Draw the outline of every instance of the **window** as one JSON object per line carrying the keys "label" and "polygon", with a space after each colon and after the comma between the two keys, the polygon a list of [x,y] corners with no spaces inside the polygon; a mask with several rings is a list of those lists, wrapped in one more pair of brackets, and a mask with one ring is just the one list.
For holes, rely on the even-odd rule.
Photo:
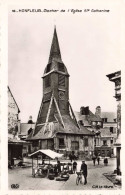
{"label": "window", "polygon": [[77,141],[73,141],[72,140],[71,145],[72,150],[78,150],[79,148],[79,142]]}
{"label": "window", "polygon": [[101,126],[101,122],[97,122],[97,125]]}
{"label": "window", "polygon": [[107,140],[103,140],[103,145],[106,146],[107,144]]}
{"label": "window", "polygon": [[50,100],[51,98],[52,93],[50,92],[46,94],[44,94],[43,99],[44,102]]}
{"label": "window", "polygon": [[64,138],[59,138],[59,147],[61,147],[65,146],[64,142]]}
{"label": "window", "polygon": [[88,151],[85,151],[85,155],[88,155]]}
{"label": "window", "polygon": [[96,145],[96,138],[94,141],[95,147]]}
{"label": "window", "polygon": [[51,64],[48,64],[47,66],[46,73],[50,72]]}
{"label": "window", "polygon": [[110,127],[110,133],[113,133],[113,127]]}
{"label": "window", "polygon": [[47,141],[48,147],[46,148],[53,150],[54,146],[54,144],[53,139],[52,141],[51,139]]}
{"label": "window", "polygon": [[60,86],[65,86],[65,76],[60,74],[59,73],[58,80]]}
{"label": "window", "polygon": [[50,75],[49,75],[45,77],[45,88],[49,87],[50,85]]}
{"label": "window", "polygon": [[82,120],[79,120],[79,124],[81,125],[85,125],[84,124]]}
{"label": "window", "polygon": [[85,138],[84,141],[84,146],[87,147],[88,145],[88,138]]}
{"label": "window", "polygon": [[64,65],[65,64],[59,63],[58,62],[58,67],[59,71],[65,72]]}
{"label": "window", "polygon": [[113,144],[113,140],[114,139],[110,140],[111,144]]}
{"label": "window", "polygon": [[102,118],[103,122],[107,122],[107,118]]}
{"label": "window", "polygon": [[107,122],[107,118],[106,117],[104,122]]}
{"label": "window", "polygon": [[39,143],[40,142],[36,141],[32,143],[32,147],[38,147]]}
{"label": "window", "polygon": [[103,149],[102,151],[102,156],[106,155],[105,154],[105,151]]}
{"label": "window", "polygon": [[92,124],[94,127],[96,124],[96,122],[93,121]]}

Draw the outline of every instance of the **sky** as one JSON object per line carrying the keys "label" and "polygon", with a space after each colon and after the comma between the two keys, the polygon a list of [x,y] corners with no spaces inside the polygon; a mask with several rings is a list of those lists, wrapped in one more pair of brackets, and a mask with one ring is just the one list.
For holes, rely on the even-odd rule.
{"label": "sky", "polygon": [[[116,100],[113,96],[115,96],[114,83],[110,82],[106,76],[106,75],[121,69],[121,17],[120,10],[117,4],[105,4],[107,5],[99,4],[92,5],[76,4],[62,4],[64,3],[48,4],[45,3],[38,6],[35,5],[28,8],[51,9],[65,9],[65,13],[59,12],[40,12],[42,13],[34,12],[12,12],[11,10],[15,8],[14,6],[9,7],[8,22],[8,84],[19,107],[20,111],[20,116],[21,122],[27,122],[31,114],[33,117],[33,121],[37,121],[36,120],[42,99],[43,92],[42,85],[42,78],[44,70],[48,62],[50,49],[54,30],[54,25],[56,25],[57,32],[61,53],[62,59],[70,74],[69,81],[69,98],[74,111],[79,111],[81,106],[89,106],[90,110],[94,113],[97,106],[101,106],[102,111],[111,111],[116,112],[117,108]],[[111,12],[84,12],[83,9],[109,9]],[[81,9],[83,12],[72,13],[70,9]],[[15,10],[22,9],[18,5]],[[21,7],[27,9],[26,5]]]}

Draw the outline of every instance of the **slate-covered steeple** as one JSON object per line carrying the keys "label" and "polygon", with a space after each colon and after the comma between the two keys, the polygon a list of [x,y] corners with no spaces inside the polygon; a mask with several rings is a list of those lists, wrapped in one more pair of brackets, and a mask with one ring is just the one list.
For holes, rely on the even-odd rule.
{"label": "slate-covered steeple", "polygon": [[58,60],[56,61],[61,61],[61,55],[58,39],[56,30],[56,26],[54,30],[53,38],[52,42],[51,47],[49,58],[49,62],[47,63],[51,63],[53,59]]}
{"label": "slate-covered steeple", "polygon": [[37,119],[36,126],[34,131],[33,136],[40,136],[40,139],[47,137],[52,137],[47,133],[48,131],[48,127],[50,130],[50,126],[52,126],[51,131],[56,132],[60,131],[61,127],[63,132],[66,128],[65,124],[72,126],[67,128],[70,128],[68,129],[74,128],[75,132],[79,131],[79,125],[78,125],[74,114],[71,106],[69,102],[69,75],[66,67],[63,62],[61,58],[61,54],[57,35],[56,28],[54,30],[53,38],[50,51],[49,60],[49,61],[45,69],[43,77],[43,96],[42,100]]}

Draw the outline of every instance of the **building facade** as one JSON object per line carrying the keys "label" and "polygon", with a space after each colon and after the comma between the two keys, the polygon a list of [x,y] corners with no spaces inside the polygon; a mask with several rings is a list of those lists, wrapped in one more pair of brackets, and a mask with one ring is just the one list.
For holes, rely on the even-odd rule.
{"label": "building facade", "polygon": [[40,148],[44,149],[48,148],[54,150],[58,152],[63,152],[68,154],[72,152],[79,153],[79,155],[84,156],[91,155],[94,150],[94,134],[85,127],[77,122],[76,118],[71,105],[69,101],[69,74],[66,67],[63,62],[61,56],[56,30],[55,28],[51,48],[48,63],[45,69],[43,76],[43,96],[41,106],[39,111],[35,129],[29,136],[27,139],[28,140],[32,141],[32,146],[31,151],[36,150]]}
{"label": "building facade", "polygon": [[121,71],[117,71],[117,72],[112,73],[108,75],[105,75],[108,77],[110,81],[115,83],[115,94],[114,98],[115,96],[117,103],[117,139],[115,144],[113,145],[116,147],[117,163],[117,168],[116,168],[118,176],[119,175],[121,175],[121,165],[120,160],[121,144]]}
{"label": "building facade", "polygon": [[100,116],[102,120],[103,124],[103,128],[100,128],[100,134],[95,136],[96,139],[98,139],[97,143],[96,141],[95,149],[96,153],[100,153],[102,157],[103,156],[107,156],[112,157],[116,156],[116,150],[114,146],[115,141],[116,143],[117,133],[117,122],[116,117],[117,119],[116,113],[112,112],[102,112],[100,107]]}
{"label": "building facade", "polygon": [[116,114],[112,112],[102,112],[100,106],[97,106],[95,110],[95,115],[89,108],[89,106],[85,107],[81,107],[80,109],[80,112],[75,112],[75,115],[78,123],[82,125],[95,134],[94,141],[94,151],[95,155],[97,155],[99,154],[104,157],[104,156],[108,156],[111,157],[116,156],[116,152],[114,148],[114,144],[116,141],[116,134],[117,122],[115,121],[116,117]]}
{"label": "building facade", "polygon": [[19,130],[20,124],[19,115],[20,111],[18,106],[12,93],[9,87],[8,88],[8,157],[9,165],[14,165],[14,159],[20,159],[18,158],[22,157],[23,144],[18,135],[19,135]]}

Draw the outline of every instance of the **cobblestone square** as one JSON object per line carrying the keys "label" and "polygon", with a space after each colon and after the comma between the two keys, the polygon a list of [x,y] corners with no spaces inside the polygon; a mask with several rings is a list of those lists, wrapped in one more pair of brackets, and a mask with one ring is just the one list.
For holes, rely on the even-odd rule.
{"label": "cobblestone square", "polygon": [[[106,178],[103,174],[106,173],[113,172],[116,166],[116,159],[114,158],[110,159],[109,158],[109,162],[108,166],[104,166],[103,161],[100,161],[100,165],[97,165],[97,161],[95,166],[94,166],[92,161],[86,161],[86,163],[88,167],[88,174],[87,181],[88,179],[87,185],[83,185],[83,184],[76,185],[76,174],[71,174],[69,180],[65,182],[63,181],[50,180],[47,178],[42,178],[38,177],[34,178],[32,176],[32,168],[16,168],[12,170],[9,170],[9,189],[11,189],[11,185],[13,184],[17,184],[19,185],[19,189],[17,190],[116,190],[118,189],[116,185],[115,187],[112,182]],[[79,160],[77,161],[78,165],[77,171],[80,171],[81,161]],[[68,162],[70,161],[65,161]]]}

